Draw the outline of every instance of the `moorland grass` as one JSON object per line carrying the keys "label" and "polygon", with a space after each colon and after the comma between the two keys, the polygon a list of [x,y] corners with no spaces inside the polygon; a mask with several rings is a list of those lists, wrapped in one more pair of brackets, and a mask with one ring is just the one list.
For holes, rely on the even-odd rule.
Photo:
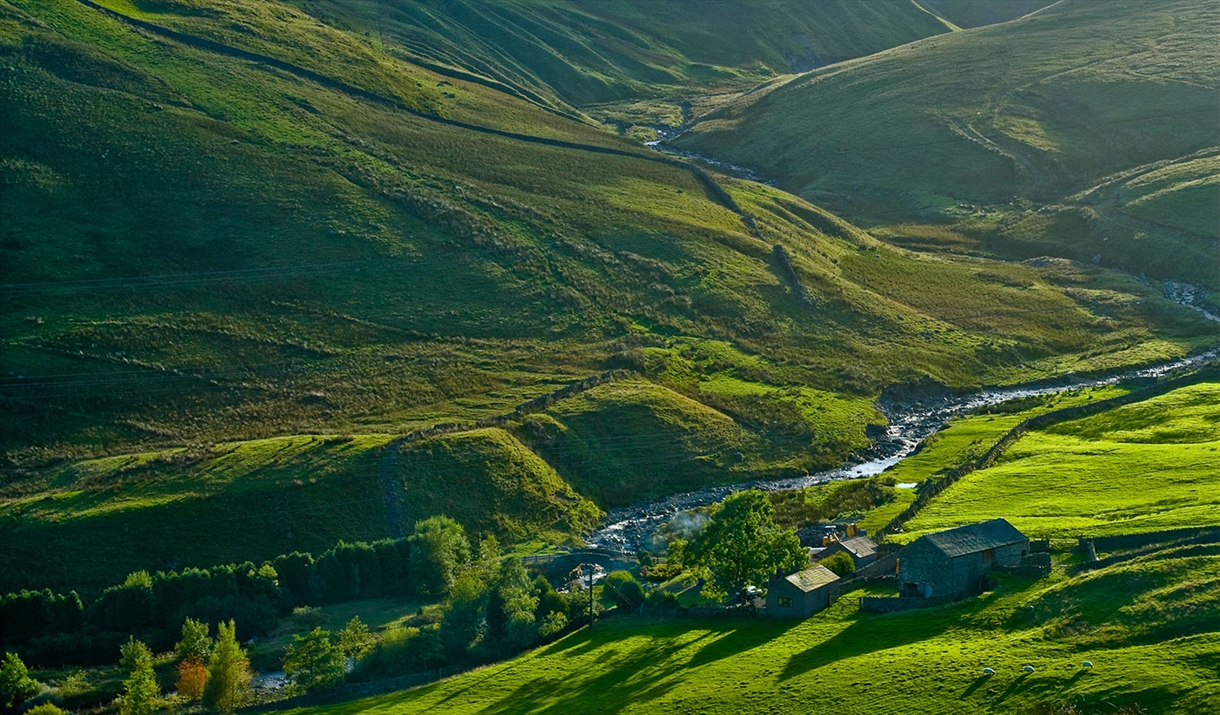
{"label": "moorland grass", "polygon": [[1050,254],[1117,267],[1131,272],[1217,285],[1216,207],[1220,192],[1196,153],[1213,154],[1220,137],[1214,117],[1218,78],[1207,49],[1220,21],[1214,5],[1187,0],[1114,6],[1083,0],[1068,0],[1013,22],[937,36],[875,55],[769,83],[707,114],[676,142],[680,147],[756,170],[791,191],[869,225],[929,223],[970,235],[968,249],[1024,259]]}

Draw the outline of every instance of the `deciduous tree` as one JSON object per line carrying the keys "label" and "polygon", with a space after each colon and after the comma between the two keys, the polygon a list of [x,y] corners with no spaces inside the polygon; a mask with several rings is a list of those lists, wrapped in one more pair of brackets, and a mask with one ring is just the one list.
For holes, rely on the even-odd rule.
{"label": "deciduous tree", "polygon": [[208,678],[208,671],[202,659],[192,655],[178,663],[175,687],[180,697],[189,702],[198,702],[202,698]]}
{"label": "deciduous tree", "polygon": [[183,638],[175,645],[175,652],[180,661],[184,661],[193,658],[201,662],[207,659],[211,651],[212,643],[210,636],[210,628],[207,624],[188,617],[183,624],[181,632]]}
{"label": "deciduous tree", "polygon": [[28,676],[28,670],[22,660],[14,653],[5,652],[3,661],[0,665],[0,710],[7,711],[16,711],[24,701],[37,693],[39,689],[38,683]]}
{"label": "deciduous tree", "polygon": [[153,667],[152,653],[144,643],[131,639],[121,649],[121,664],[127,669],[129,674],[123,685],[123,693],[119,699],[120,711],[122,715],[151,715],[157,708],[160,692]]}
{"label": "deciduous tree", "polygon": [[223,713],[230,713],[245,702],[250,692],[251,676],[248,657],[236,639],[235,625],[233,621],[218,624],[218,634],[208,661],[208,677],[203,696],[203,706],[217,709]]}
{"label": "deciduous tree", "polygon": [[304,691],[325,690],[341,682],[345,678],[346,658],[342,649],[332,641],[331,633],[320,628],[315,628],[306,636],[294,635],[293,644],[289,646],[284,656],[283,665],[285,674],[295,687]]}
{"label": "deciduous tree", "polygon": [[713,576],[714,582],[705,587],[704,592],[709,595],[726,595],[732,592],[742,592],[747,585],[764,586],[775,571],[794,571],[807,564],[807,556],[795,533],[775,526],[773,506],[765,493],[757,490],[746,490],[731,495],[711,511],[711,520],[703,531],[688,547],[684,556],[687,563],[705,569]]}
{"label": "deciduous tree", "polygon": [[461,525],[449,517],[441,515],[416,522],[411,540],[411,563],[418,590],[424,596],[448,596],[452,592],[459,570],[470,561],[470,544]]}

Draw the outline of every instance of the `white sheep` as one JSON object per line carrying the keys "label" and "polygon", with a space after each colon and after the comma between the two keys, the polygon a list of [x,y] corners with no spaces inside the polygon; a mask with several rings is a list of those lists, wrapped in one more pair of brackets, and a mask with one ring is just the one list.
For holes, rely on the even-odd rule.
{"label": "white sheep", "polygon": [[1022,670],[1026,673],[1033,673],[1035,672],[1035,668],[1031,665],[1025,665]]}
{"label": "white sheep", "polygon": [[995,674],[995,670],[989,667],[985,667],[983,670],[983,676],[991,676]]}
{"label": "white sheep", "polygon": [[1082,664],[1082,668],[1087,669],[1091,669],[1093,668],[1093,664],[1089,661],[1084,661]]}

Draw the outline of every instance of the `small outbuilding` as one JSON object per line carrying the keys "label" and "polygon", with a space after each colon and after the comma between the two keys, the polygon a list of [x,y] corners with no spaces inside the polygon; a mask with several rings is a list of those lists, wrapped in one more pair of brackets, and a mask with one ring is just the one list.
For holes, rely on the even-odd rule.
{"label": "small outbuilding", "polygon": [[857,569],[872,563],[877,560],[877,544],[865,536],[859,536],[841,541],[834,541],[830,543],[817,555],[817,559],[821,560],[839,552],[847,553],[851,558]]}
{"label": "small outbuilding", "polygon": [[789,575],[773,577],[769,585],[764,614],[769,616],[805,618],[826,608],[837,600],[839,595],[839,576],[821,565],[814,565]]}
{"label": "small outbuilding", "polygon": [[980,591],[985,575],[997,567],[1008,568],[1019,566],[1029,551],[1029,539],[1003,518],[992,520],[922,536],[898,552],[898,571],[901,596],[930,598],[941,597],[958,598]]}

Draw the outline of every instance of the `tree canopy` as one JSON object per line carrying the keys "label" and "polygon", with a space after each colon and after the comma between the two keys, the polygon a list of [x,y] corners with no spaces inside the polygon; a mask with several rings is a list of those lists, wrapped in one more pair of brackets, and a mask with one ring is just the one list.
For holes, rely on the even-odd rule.
{"label": "tree canopy", "polygon": [[757,490],[746,490],[731,495],[711,510],[711,519],[702,533],[691,542],[684,557],[687,563],[706,570],[714,579],[703,591],[709,595],[726,595],[744,590],[747,585],[765,586],[770,576],[778,571],[794,571],[807,564],[807,556],[794,532],[782,529],[774,523],[774,508],[765,493]]}
{"label": "tree canopy", "polygon": [[231,713],[245,701],[250,689],[251,677],[249,662],[245,651],[241,647],[236,638],[234,621],[218,624],[218,632],[208,662],[208,677],[203,696],[203,703],[205,707],[216,709],[223,713]]}
{"label": "tree canopy", "polygon": [[339,683],[344,679],[346,671],[346,658],[342,649],[331,640],[331,633],[316,626],[307,636],[293,635],[293,642],[286,651],[283,662],[283,667],[286,675],[293,685],[305,691],[322,690],[329,688]]}
{"label": "tree canopy", "polygon": [[417,576],[417,588],[422,595],[437,596],[447,596],[451,593],[460,568],[470,561],[471,547],[463,528],[454,519],[441,515],[416,522],[411,540],[411,562]]}

